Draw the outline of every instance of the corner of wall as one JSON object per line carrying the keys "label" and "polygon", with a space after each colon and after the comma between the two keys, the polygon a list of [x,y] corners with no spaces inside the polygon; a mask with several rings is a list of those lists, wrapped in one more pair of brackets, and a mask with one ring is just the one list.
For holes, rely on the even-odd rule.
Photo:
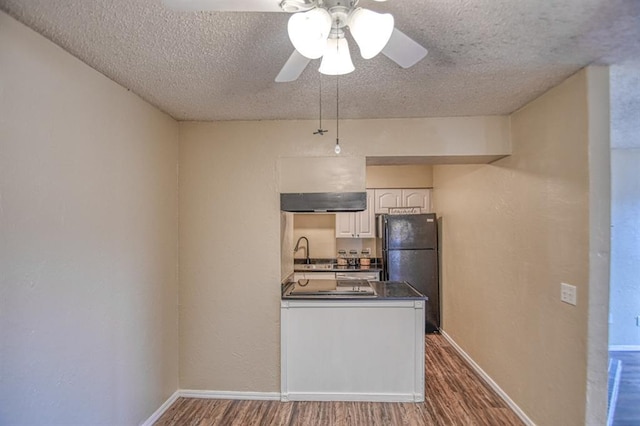
{"label": "corner of wall", "polygon": [[587,77],[589,175],[589,277],[588,290],[589,294],[587,348],[587,379],[585,420],[587,425],[606,424],[607,414],[607,378],[608,340],[609,286],[610,274],[611,190],[610,93],[609,68],[604,66],[591,66],[586,69]]}

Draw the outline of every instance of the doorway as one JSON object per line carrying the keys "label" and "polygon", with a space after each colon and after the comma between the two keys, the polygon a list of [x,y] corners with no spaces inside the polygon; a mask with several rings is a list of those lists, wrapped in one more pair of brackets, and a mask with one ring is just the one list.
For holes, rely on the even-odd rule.
{"label": "doorway", "polygon": [[614,66],[610,68],[611,112],[611,252],[609,323],[609,360],[608,425],[640,424],[640,180],[638,172],[640,165],[640,104],[640,67]]}

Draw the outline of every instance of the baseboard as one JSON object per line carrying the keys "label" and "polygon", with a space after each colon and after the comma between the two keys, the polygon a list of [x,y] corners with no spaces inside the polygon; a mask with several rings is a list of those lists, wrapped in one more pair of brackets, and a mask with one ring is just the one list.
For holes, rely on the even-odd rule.
{"label": "baseboard", "polygon": [[139,426],[152,426],[164,413],[180,396],[180,391],[176,391],[147,419]]}
{"label": "baseboard", "polygon": [[505,402],[527,426],[535,426],[535,424],[524,412],[493,380],[452,338],[444,331],[441,329],[440,333],[465,360],[472,368]]}
{"label": "baseboard", "polygon": [[248,400],[280,400],[281,396],[279,392],[253,392],[231,391],[193,390],[179,390],[179,397],[190,398],[215,399]]}
{"label": "baseboard", "polygon": [[192,390],[177,390],[146,420],[139,426],[152,426],[164,413],[179,397],[188,398],[215,399],[248,400],[280,400],[280,392],[248,392],[226,391]]}
{"label": "baseboard", "polygon": [[320,393],[298,392],[290,392],[287,394],[282,394],[282,401],[344,401],[367,402],[420,402],[424,401],[422,395],[406,394],[393,394],[371,393]]}
{"label": "baseboard", "polygon": [[608,350],[610,352],[616,352],[635,351],[640,351],[640,345],[609,345]]}

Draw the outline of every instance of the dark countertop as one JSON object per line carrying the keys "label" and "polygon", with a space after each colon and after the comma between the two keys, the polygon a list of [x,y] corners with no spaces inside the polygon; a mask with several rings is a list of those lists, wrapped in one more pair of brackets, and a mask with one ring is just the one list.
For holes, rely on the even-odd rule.
{"label": "dark countertop", "polygon": [[414,300],[429,300],[426,296],[422,294],[407,282],[393,281],[370,281],[370,284],[375,287],[378,298],[381,298],[391,300],[407,299]]}
{"label": "dark countertop", "polygon": [[295,283],[291,282],[284,284],[282,290],[282,300],[348,300],[352,301],[357,300],[367,301],[376,300],[427,300],[428,298],[420,293],[412,286],[406,282],[392,281],[369,281],[370,285],[375,288],[376,296],[333,296],[329,295],[325,296],[319,296],[315,295],[311,296],[285,296],[286,291]]}

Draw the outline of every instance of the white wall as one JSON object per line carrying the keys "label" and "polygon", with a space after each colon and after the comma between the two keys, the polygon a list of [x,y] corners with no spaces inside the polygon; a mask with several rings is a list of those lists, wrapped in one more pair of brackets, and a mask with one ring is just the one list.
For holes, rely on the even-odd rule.
{"label": "white wall", "polygon": [[627,65],[611,67],[611,125],[612,149],[611,156],[612,194],[611,269],[610,318],[609,345],[640,346],[640,327],[637,326],[636,317],[640,316],[640,183],[638,170],[640,166],[640,67]]}
{"label": "white wall", "polygon": [[611,154],[612,166],[612,202],[611,267],[610,318],[609,341],[610,345],[640,346],[640,327],[637,326],[636,317],[640,316],[640,181],[639,177],[640,155],[640,149],[614,149]]}
{"label": "white wall", "polygon": [[8,16],[0,12],[0,414],[0,425],[134,425],[146,420],[177,388],[177,125],[175,121]]}
{"label": "white wall", "polygon": [[[596,251],[607,261],[608,246],[593,245],[590,235],[608,235],[608,217],[593,219],[592,196],[606,209],[609,197],[593,191],[589,176],[601,167],[605,172],[603,185],[607,186],[608,156],[599,157],[590,169],[590,153],[593,143],[608,150],[608,75],[583,70],[527,105],[511,117],[513,155],[488,165],[434,166],[434,196],[438,214],[442,216],[442,300],[443,328],[537,425],[572,425],[597,424],[606,397],[606,335],[593,335],[599,358],[590,359],[591,276],[602,272],[592,268],[591,253]],[[592,116],[590,92],[594,78],[607,90],[600,116]],[[577,286],[578,306],[565,305],[559,298],[561,281]],[[588,379],[596,391],[590,402],[596,409],[587,418],[588,373],[593,360],[595,374]],[[603,123],[604,139],[591,128],[593,122]],[[598,292],[596,303],[607,308]],[[601,323],[606,321],[606,315],[594,317]],[[605,269],[605,280],[597,282],[599,286],[607,286]]]}

